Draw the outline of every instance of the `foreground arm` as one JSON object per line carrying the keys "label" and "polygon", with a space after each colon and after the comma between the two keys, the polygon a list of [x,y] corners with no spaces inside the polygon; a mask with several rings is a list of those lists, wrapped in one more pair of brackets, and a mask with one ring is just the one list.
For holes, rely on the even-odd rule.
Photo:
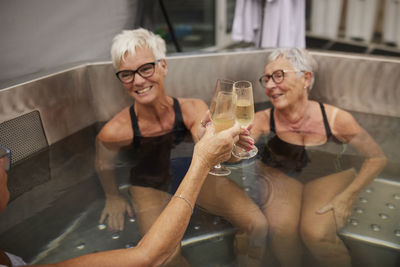
{"label": "foreground arm", "polygon": [[136,247],[132,248],[101,252],[93,254],[89,254],[59,263],[51,265],[39,265],[42,266],[76,267],[85,266],[117,266],[121,267],[128,266],[159,266],[171,255],[176,247],[179,243],[186,229],[192,213],[192,208],[196,200],[202,185],[211,167],[219,162],[226,160],[230,157],[234,142],[238,141],[238,135],[240,131],[240,127],[237,122],[234,127],[214,135],[214,127],[208,127],[203,137],[195,146],[193,158],[192,162],[188,171],[174,196],[153,225]]}
{"label": "foreground arm", "polygon": [[361,167],[359,172],[354,179],[346,189],[335,197],[326,205],[319,210],[318,213],[324,213],[330,210],[334,211],[336,222],[338,229],[341,229],[344,225],[351,212],[352,205],[364,187],[368,185],[382,170],[386,164],[386,158],[383,152],[379,146],[372,138],[355,120],[349,113],[339,109],[333,129],[335,136],[345,143],[347,143],[358,151],[365,159]]}

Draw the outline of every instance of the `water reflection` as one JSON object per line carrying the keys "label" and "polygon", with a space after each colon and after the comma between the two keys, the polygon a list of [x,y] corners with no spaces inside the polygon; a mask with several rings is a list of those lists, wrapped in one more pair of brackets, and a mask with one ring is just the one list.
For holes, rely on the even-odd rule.
{"label": "water reflection", "polygon": [[[90,162],[94,160],[94,151],[89,145],[83,146],[75,144],[89,144],[94,142],[93,126],[77,134],[72,138],[73,142],[66,140],[47,151],[46,162],[50,162],[50,181],[37,187],[11,202],[7,210],[0,217],[0,244],[5,250],[21,256],[29,262],[45,263],[54,262],[95,251],[124,247],[137,243],[140,237],[136,216],[126,218],[124,231],[120,233],[120,238],[115,240],[109,231],[100,231],[98,227],[105,229],[106,225],[98,225],[99,215],[104,207],[104,194],[99,186],[93,167],[89,165],[82,166],[82,162]],[[398,211],[398,197],[400,193],[400,183],[380,180],[369,185],[361,194],[354,208],[362,208],[364,212],[359,214],[355,209],[348,224],[341,233],[341,237],[349,247],[355,246],[353,251],[359,251],[364,237],[376,238],[376,247],[382,242],[391,245],[392,256],[381,257],[376,252],[369,252],[365,258],[372,257],[383,262],[398,257],[400,238]],[[197,208],[183,241],[183,251],[190,262],[197,262],[199,249],[210,252],[205,254],[208,262],[216,262],[234,266],[236,259],[236,255],[227,252],[227,248],[231,248],[234,241],[231,237],[236,231],[223,216],[217,217],[204,213],[203,209]],[[249,188],[248,194],[259,210],[265,200],[268,204],[272,184],[267,176],[257,172],[259,168],[264,168],[265,164],[259,158],[255,161],[228,165],[233,174],[220,183],[207,187],[220,196],[217,201],[235,199],[224,193],[223,189],[228,179],[240,188]],[[170,168],[174,169],[177,161],[190,155],[193,144],[190,139],[174,146],[171,151]],[[15,173],[23,173],[27,180],[41,171],[30,167],[37,159],[44,158],[39,155],[30,159],[31,163],[21,164],[15,168],[21,168]],[[398,167],[399,157],[388,158],[394,163],[387,166],[380,176],[394,179],[399,176]],[[362,160],[349,150],[342,157],[342,163],[344,167],[353,165],[357,167]],[[119,184],[126,184],[129,179],[129,169],[134,164],[127,166],[117,162]],[[311,152],[312,159],[322,163],[325,155],[332,152],[328,150]],[[268,251],[263,260],[269,267],[277,263],[275,257]],[[374,117],[375,121],[391,120],[396,125],[400,125],[399,121],[392,118]],[[124,186],[118,189],[129,201],[128,188]],[[63,232],[63,239],[57,239],[58,246],[48,245]],[[362,114],[355,114],[365,125],[369,123]],[[381,226],[381,231],[376,232],[371,229],[372,223]],[[370,261],[361,266],[379,266]],[[71,223],[78,217],[82,218],[71,228]],[[81,243],[85,243],[85,248],[81,250],[76,248]],[[388,219],[381,219],[380,214],[388,215]],[[385,136],[384,132],[380,132],[374,137]],[[28,215],[29,219],[17,218]],[[263,185],[258,181],[269,181]],[[37,196],[34,203],[31,196]],[[387,266],[397,266],[388,262]],[[388,148],[397,146],[396,142]],[[368,203],[364,203],[363,199],[367,199]],[[263,196],[263,191],[269,193]],[[269,242],[268,249],[272,250]],[[14,179],[11,174],[9,180]],[[391,203],[390,208],[385,205]],[[218,244],[217,248],[211,244]],[[356,258],[357,262],[363,259]],[[174,176],[171,169],[170,175]],[[321,169],[326,167],[322,164]],[[22,211],[26,211],[23,216]],[[64,211],[61,215],[60,210]],[[216,243],[217,238],[220,242]]]}

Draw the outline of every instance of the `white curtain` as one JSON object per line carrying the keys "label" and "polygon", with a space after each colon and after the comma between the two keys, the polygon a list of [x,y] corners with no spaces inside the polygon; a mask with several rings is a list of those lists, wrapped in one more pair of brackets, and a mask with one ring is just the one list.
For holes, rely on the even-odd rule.
{"label": "white curtain", "polygon": [[[267,47],[300,47],[305,48],[305,0],[236,0],[235,13],[232,32],[232,39],[235,41],[240,41],[253,42],[256,46]],[[261,9],[264,3],[264,10]]]}

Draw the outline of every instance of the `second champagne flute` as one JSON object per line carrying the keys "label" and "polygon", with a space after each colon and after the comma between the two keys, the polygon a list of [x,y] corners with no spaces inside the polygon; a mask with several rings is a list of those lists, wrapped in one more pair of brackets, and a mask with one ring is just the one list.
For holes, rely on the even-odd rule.
{"label": "second champagne flute", "polygon": [[[229,128],[233,126],[235,122],[236,99],[236,95],[234,92],[220,91],[217,95],[215,102],[215,108],[211,115],[211,119],[213,123],[216,133]],[[230,174],[232,172],[227,168],[219,164],[218,164],[212,168],[209,173],[216,176],[225,176]]]}
{"label": "second champagne flute", "polygon": [[[233,86],[233,91],[236,92],[237,98],[236,119],[243,128],[247,128],[252,122],[254,118],[254,105],[252,85],[250,81],[236,81]],[[247,151],[235,145],[232,154],[237,157],[241,159],[248,159],[254,157],[258,152],[258,150],[255,146],[251,151]]]}

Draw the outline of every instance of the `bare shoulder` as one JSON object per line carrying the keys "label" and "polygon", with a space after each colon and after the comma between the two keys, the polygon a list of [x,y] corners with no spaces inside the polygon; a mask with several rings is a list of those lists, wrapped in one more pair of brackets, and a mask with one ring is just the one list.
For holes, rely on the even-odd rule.
{"label": "bare shoulder", "polygon": [[197,130],[208,108],[208,107],[204,101],[200,99],[190,98],[178,98],[179,103],[181,108],[183,120],[184,123],[186,128],[190,131],[192,136],[194,140],[197,140]]}
{"label": "bare shoulder", "polygon": [[131,142],[133,138],[133,132],[131,124],[130,114],[129,111],[129,107],[125,108],[117,114],[109,121],[105,124],[97,136],[100,141],[105,144],[118,144],[123,145],[127,142]]}
{"label": "bare shoulder", "polygon": [[193,111],[195,112],[201,110],[207,110],[207,108],[208,108],[206,104],[203,100],[195,98],[178,98],[178,101],[181,107],[183,113],[184,112],[189,112]]}
{"label": "bare shoulder", "polygon": [[270,129],[269,125],[270,117],[270,108],[267,109],[263,110],[262,110],[255,113],[252,131],[252,135],[255,139],[259,137],[259,135],[268,133]]}
{"label": "bare shoulder", "polygon": [[178,98],[178,101],[180,105],[184,121],[187,122],[194,121],[198,119],[199,117],[201,121],[201,118],[205,115],[203,114],[207,111],[208,107],[204,101],[200,99],[192,98]]}
{"label": "bare shoulder", "polygon": [[269,120],[270,116],[270,108],[267,109],[263,110],[262,110],[255,113],[255,119],[263,121],[264,120]]}
{"label": "bare shoulder", "polygon": [[328,122],[331,127],[332,133],[337,137],[347,139],[358,134],[363,130],[351,114],[351,113],[335,106],[327,104],[324,104],[328,120]]}

